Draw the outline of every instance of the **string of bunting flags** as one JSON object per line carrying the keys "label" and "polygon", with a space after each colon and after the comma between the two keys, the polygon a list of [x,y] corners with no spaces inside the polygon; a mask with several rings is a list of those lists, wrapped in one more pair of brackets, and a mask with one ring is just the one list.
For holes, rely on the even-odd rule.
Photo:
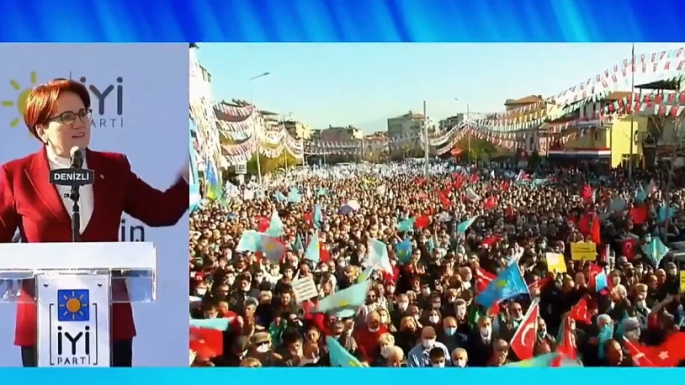
{"label": "string of bunting flags", "polygon": [[[654,94],[625,96],[603,106],[588,116],[566,119],[584,105],[602,100],[610,93],[626,86],[634,74],[637,85],[680,78],[685,74],[685,48],[677,48],[629,57],[598,73],[554,95],[547,97],[537,96],[526,98],[526,104],[501,112],[469,114],[466,120],[441,133],[428,137],[429,144],[437,154],[448,152],[457,141],[469,132],[507,148],[525,147],[532,134],[524,132],[542,129],[556,135],[570,128],[585,128],[610,123],[619,116],[635,113],[663,116],[681,116],[685,111],[685,93]],[[255,106],[249,104],[213,102],[211,87],[208,83],[195,53],[191,47],[190,64],[190,80],[191,90],[190,117],[196,127],[195,137],[198,144],[197,159],[203,161],[211,159],[214,164],[225,166],[244,163],[258,150],[261,156],[272,158],[281,156],[285,150],[294,157],[301,157],[305,154],[333,154],[358,155],[366,151],[386,150],[391,151],[410,146],[422,146],[424,142],[422,135],[417,133],[387,138],[375,138],[367,140],[343,141],[300,140],[293,137],[282,124],[271,124]],[[554,139],[563,142],[571,138],[573,133]]]}

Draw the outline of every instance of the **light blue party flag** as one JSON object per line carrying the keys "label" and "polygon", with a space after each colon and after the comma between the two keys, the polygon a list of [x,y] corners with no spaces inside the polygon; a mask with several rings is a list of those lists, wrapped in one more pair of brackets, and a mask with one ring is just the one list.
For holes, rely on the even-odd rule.
{"label": "light blue party flag", "polygon": [[194,327],[222,331],[226,331],[229,325],[231,319],[227,318],[214,318],[210,319],[190,319],[189,324],[190,327]]}
{"label": "light blue party flag", "polygon": [[530,359],[525,360],[514,363],[503,365],[506,367],[574,367],[582,366],[579,362],[569,359],[557,352],[553,352],[534,357]]}
{"label": "light blue party flag", "polygon": [[408,238],[396,245],[395,250],[397,257],[399,263],[404,264],[408,263],[411,260],[413,249],[411,241]]}
{"label": "light blue party flag", "polygon": [[[375,239],[370,239],[368,243],[368,262],[369,268],[362,272],[362,276],[366,274],[370,275],[373,270],[376,269],[392,274],[393,272],[393,268],[390,262],[387,249],[387,245],[384,243]],[[360,277],[359,281],[360,281],[369,277],[364,278]]]}
{"label": "light blue party flag", "polygon": [[660,238],[653,238],[649,244],[642,246],[641,250],[649,259],[653,264],[654,268],[658,268],[661,261],[667,254],[671,250],[666,246],[664,245]]}
{"label": "light blue party flag", "polygon": [[300,235],[298,234],[296,237],[295,242],[291,245],[291,249],[298,252],[304,250],[304,246]]}
{"label": "light blue party flag", "polygon": [[351,317],[355,315],[360,307],[365,304],[368,292],[371,285],[371,280],[364,280],[345,289],[323,298],[319,302],[312,312],[321,313],[330,313],[342,318]]}
{"label": "light blue party flag", "polygon": [[479,216],[474,216],[462,222],[458,225],[456,230],[457,234],[461,234],[465,233],[468,228],[473,224],[478,217]]}
{"label": "light blue party flag", "polygon": [[610,211],[619,212],[625,210],[627,204],[625,200],[623,198],[617,197],[611,201],[609,208]]}
{"label": "light blue party flag", "polygon": [[301,202],[301,195],[298,189],[296,188],[292,188],[289,193],[287,198],[288,202],[296,204]]}
{"label": "light blue party flag", "polygon": [[258,250],[258,246],[260,243],[260,233],[256,231],[252,230],[245,230],[242,234],[238,244],[235,251],[240,252],[251,251],[253,252]]}
{"label": "light blue party flag", "polygon": [[489,283],[485,290],[480,293],[476,298],[476,302],[484,307],[489,308],[496,303],[516,296],[520,294],[529,294],[528,289],[519,269],[519,265],[514,263],[501,272],[498,276]]}
{"label": "light blue party flag", "polygon": [[416,218],[408,218],[398,223],[397,228],[399,232],[408,232],[413,230],[414,224]]}
{"label": "light blue party flag", "polygon": [[274,210],[271,217],[268,229],[267,228],[266,234],[273,237],[279,237],[285,234],[284,229],[284,225],[277,211]]}
{"label": "light blue party flag", "polygon": [[279,191],[274,192],[274,196],[277,202],[280,203],[287,201],[287,197]]}
{"label": "light blue party flag", "polygon": [[314,228],[318,229],[322,227],[321,226],[323,221],[323,214],[321,208],[319,204],[317,204],[314,209],[313,218],[312,216],[313,224]]}
{"label": "light blue party flag", "polygon": [[309,244],[305,252],[304,257],[305,259],[310,260],[316,263],[318,263],[320,259],[320,246],[318,236],[317,234],[314,234],[311,239]]}
{"label": "light blue party flag", "polygon": [[603,270],[602,272],[595,276],[595,292],[599,292],[607,288],[608,288],[608,282],[606,273]]}
{"label": "light blue party flag", "polygon": [[259,233],[259,242],[257,246],[257,251],[261,252],[266,259],[273,261],[279,260],[282,255],[286,252],[286,246],[277,238],[268,235],[264,233]]}
{"label": "light blue party flag", "polygon": [[675,208],[662,205],[658,208],[657,215],[657,223],[662,223],[669,219],[673,217],[677,210]]}
{"label": "light blue party flag", "polygon": [[369,279],[375,269],[375,266],[371,265],[370,264],[359,276],[356,282],[359,283]]}
{"label": "light blue party flag", "polygon": [[342,346],[335,338],[331,337],[326,337],[326,343],[329,351],[329,355],[330,363],[332,367],[363,367],[360,361]]}

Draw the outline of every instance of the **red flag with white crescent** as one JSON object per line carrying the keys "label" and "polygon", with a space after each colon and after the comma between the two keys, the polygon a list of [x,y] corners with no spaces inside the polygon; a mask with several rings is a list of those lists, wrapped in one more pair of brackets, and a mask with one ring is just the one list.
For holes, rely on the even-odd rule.
{"label": "red flag with white crescent", "polygon": [[539,311],[538,302],[534,302],[531,306],[512,338],[510,344],[511,349],[515,352],[517,357],[521,360],[526,360],[532,358],[534,354],[534,349],[537,339],[537,330]]}

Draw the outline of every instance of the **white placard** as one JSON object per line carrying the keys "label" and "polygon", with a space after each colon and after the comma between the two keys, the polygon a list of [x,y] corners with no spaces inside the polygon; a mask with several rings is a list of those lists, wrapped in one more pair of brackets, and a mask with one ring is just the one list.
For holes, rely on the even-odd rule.
{"label": "white placard", "polygon": [[296,299],[296,303],[299,304],[306,301],[310,299],[318,296],[318,291],[315,283],[314,282],[313,276],[309,275],[309,276],[296,279],[292,282],[292,286]]}
{"label": "white placard", "polygon": [[38,303],[38,338],[37,349],[38,367],[109,367],[111,343],[110,334],[110,281],[108,275],[44,275],[37,275],[36,284]]}

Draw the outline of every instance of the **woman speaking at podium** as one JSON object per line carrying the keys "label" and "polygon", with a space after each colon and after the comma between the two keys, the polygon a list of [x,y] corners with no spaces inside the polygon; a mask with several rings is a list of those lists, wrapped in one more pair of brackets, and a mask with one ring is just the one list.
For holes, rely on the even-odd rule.
{"label": "woman speaking at podium", "polygon": [[[126,157],[122,154],[92,151],[88,148],[91,136],[91,102],[89,93],[85,86],[73,80],[58,79],[34,88],[28,96],[23,119],[30,133],[43,144],[40,150],[23,158],[11,161],[0,167],[0,243],[9,243],[18,228],[23,242],[70,242],[72,238],[71,218],[73,202],[69,198],[69,186],[54,186],[49,180],[49,170],[70,168],[70,151],[75,147],[86,150],[83,167],[94,171],[94,184],[81,187],[79,203],[81,220],[80,242],[117,242],[121,217],[124,212],[152,227],[172,226],[178,222],[188,208],[188,192],[187,175],[183,175],[165,192],[153,188],[134,174]],[[136,333],[130,303],[115,303],[112,309],[112,364],[116,367],[132,366],[132,341]],[[15,345],[21,346],[23,366],[37,366],[37,313],[35,304],[20,303],[17,311]]]}

